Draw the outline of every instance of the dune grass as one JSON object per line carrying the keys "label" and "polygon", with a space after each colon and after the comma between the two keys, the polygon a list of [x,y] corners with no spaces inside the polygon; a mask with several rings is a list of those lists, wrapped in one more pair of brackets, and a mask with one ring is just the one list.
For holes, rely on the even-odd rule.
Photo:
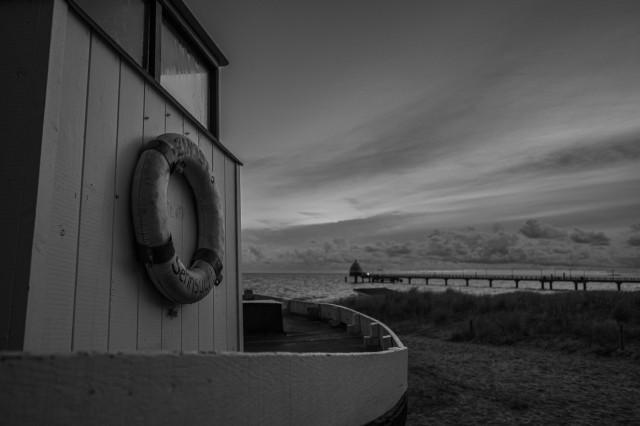
{"label": "dune grass", "polygon": [[640,292],[584,291],[543,294],[523,291],[496,295],[469,295],[450,289],[441,293],[412,291],[371,297],[362,296],[343,299],[337,303],[367,314],[387,324],[398,334],[414,333],[457,341],[466,341],[499,345],[528,344],[551,349],[559,349],[571,352],[584,351],[605,355],[616,353],[640,358]]}

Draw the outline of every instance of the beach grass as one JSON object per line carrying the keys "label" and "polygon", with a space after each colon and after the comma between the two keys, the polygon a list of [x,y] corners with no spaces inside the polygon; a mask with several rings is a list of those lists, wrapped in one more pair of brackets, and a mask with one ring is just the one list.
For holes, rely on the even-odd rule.
{"label": "beach grass", "polygon": [[590,291],[543,293],[521,291],[494,295],[471,295],[451,289],[438,293],[413,290],[382,295],[353,297],[340,300],[338,304],[349,307],[378,319],[388,325],[398,334],[415,334],[455,341],[496,345],[532,345],[540,348],[555,349],[571,352],[590,352],[602,355],[620,354],[633,357],[640,357],[640,292]]}

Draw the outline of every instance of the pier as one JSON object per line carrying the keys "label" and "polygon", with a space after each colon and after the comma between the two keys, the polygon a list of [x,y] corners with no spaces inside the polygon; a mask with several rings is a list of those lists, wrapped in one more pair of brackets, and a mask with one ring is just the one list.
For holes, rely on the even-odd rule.
{"label": "pier", "polygon": [[589,283],[608,283],[615,284],[619,292],[622,288],[622,284],[640,284],[640,276],[632,276],[614,275],[610,276],[598,275],[546,274],[537,275],[512,273],[508,274],[457,273],[435,272],[384,272],[368,273],[364,272],[360,275],[362,282],[379,283],[387,282],[394,283],[406,281],[410,284],[414,282],[424,281],[424,285],[429,285],[431,280],[442,280],[447,287],[450,280],[463,280],[468,288],[470,281],[480,281],[487,282],[489,287],[493,287],[494,281],[511,281],[515,283],[515,289],[519,288],[520,282],[539,282],[542,290],[548,285],[548,290],[553,290],[554,283],[566,282],[573,283],[576,291],[581,286],[583,290],[587,290]]}

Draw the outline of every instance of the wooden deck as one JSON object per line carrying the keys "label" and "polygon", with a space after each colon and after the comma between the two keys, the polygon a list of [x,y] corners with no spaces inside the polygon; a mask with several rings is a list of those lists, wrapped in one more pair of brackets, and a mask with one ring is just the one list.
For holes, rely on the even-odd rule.
{"label": "wooden deck", "polygon": [[366,352],[374,352],[381,351],[380,347],[365,347],[362,335],[349,334],[344,326],[331,327],[329,323],[291,314],[283,314],[283,322],[284,334],[245,335],[244,342],[244,352],[293,352],[297,353],[312,352],[341,353]]}

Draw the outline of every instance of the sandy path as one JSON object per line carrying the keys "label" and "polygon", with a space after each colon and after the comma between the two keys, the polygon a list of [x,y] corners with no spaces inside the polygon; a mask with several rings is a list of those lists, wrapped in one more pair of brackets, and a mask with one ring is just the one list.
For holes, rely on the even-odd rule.
{"label": "sandy path", "polygon": [[409,349],[409,413],[407,425],[440,424],[510,424],[576,424],[585,425],[640,424],[640,362],[630,359],[589,355],[568,354],[523,347],[503,347],[451,342],[424,337],[404,335],[400,339]]}

